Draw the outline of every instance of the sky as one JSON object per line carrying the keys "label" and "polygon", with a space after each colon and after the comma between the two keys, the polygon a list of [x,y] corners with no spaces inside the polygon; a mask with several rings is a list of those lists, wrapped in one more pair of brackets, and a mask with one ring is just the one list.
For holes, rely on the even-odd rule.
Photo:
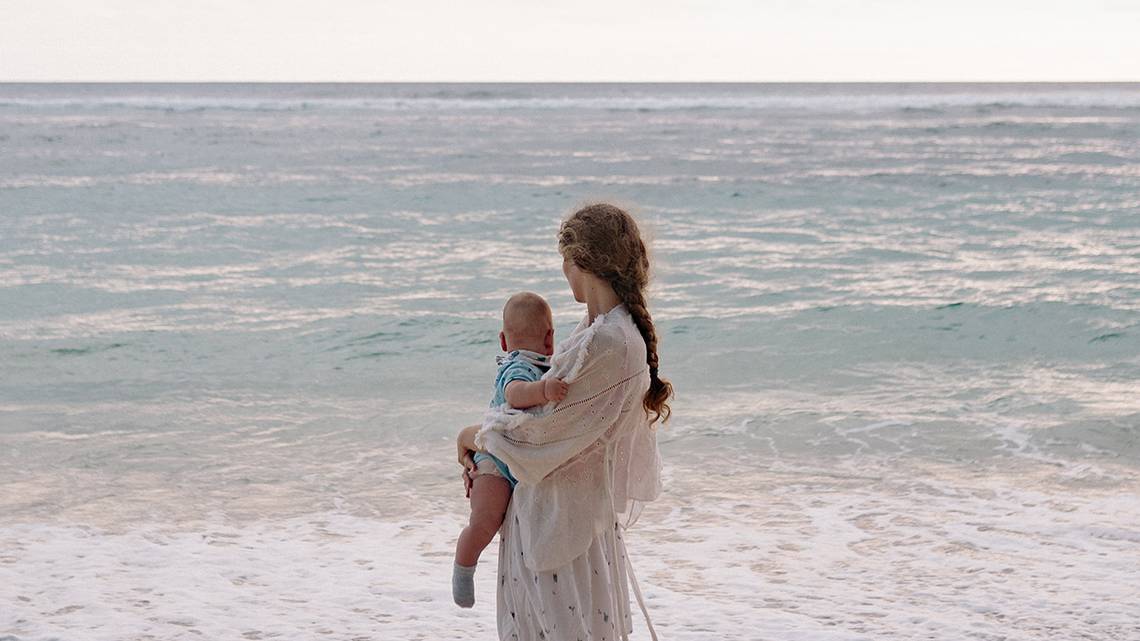
{"label": "sky", "polygon": [[546,0],[325,0],[0,0],[0,81],[666,81],[1140,81],[1140,0],[752,0],[579,0],[571,3]]}

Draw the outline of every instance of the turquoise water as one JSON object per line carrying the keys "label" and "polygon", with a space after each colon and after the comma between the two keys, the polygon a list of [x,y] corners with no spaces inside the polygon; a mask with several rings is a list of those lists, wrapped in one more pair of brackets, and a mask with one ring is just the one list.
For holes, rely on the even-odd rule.
{"label": "turquoise water", "polygon": [[[330,629],[331,638],[458,638],[460,626],[493,638],[492,601],[463,614],[449,607],[445,575],[464,507],[448,440],[458,427],[478,420],[492,388],[500,306],[511,293],[527,288],[548,297],[563,336],[581,315],[562,278],[554,237],[560,218],[588,199],[612,200],[632,206],[652,238],[657,266],[650,305],[659,329],[662,373],[676,386],[675,418],[661,435],[669,492],[644,518],[640,573],[666,638],[1055,638],[1084,632],[1101,639],[1135,638],[1140,504],[1140,85],[0,85],[0,579],[0,638],[186,638]],[[365,571],[395,550],[400,577]],[[307,580],[323,586],[321,599],[296,587]]]}

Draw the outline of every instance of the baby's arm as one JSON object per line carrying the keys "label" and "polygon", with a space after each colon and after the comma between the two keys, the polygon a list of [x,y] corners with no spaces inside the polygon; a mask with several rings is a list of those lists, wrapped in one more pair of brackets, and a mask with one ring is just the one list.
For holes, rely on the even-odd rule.
{"label": "baby's arm", "polygon": [[550,401],[561,401],[566,395],[569,386],[560,379],[552,377],[532,382],[521,380],[515,380],[508,383],[505,388],[505,397],[511,408],[522,409],[544,404]]}

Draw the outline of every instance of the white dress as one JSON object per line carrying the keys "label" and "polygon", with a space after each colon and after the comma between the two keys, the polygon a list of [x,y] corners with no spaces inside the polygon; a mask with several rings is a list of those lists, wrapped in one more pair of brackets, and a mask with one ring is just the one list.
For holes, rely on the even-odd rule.
{"label": "white dress", "polygon": [[[630,593],[631,566],[626,555],[623,531],[636,520],[642,502],[654,500],[660,492],[660,462],[655,433],[641,404],[650,383],[644,341],[626,308],[621,304],[587,325],[585,318],[566,339],[557,345],[548,376],[561,377],[570,384],[566,399],[527,413],[505,407],[490,409],[475,442],[505,462],[518,480],[500,534],[498,590],[498,630],[502,641],[608,641],[625,638],[631,630]],[[632,590],[642,603],[635,578]]]}

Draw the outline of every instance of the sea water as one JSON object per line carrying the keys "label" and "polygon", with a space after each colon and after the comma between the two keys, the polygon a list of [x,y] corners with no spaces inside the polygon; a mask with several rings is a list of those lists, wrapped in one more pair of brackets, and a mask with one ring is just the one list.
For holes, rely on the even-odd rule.
{"label": "sea water", "polygon": [[555,236],[560,219],[585,202],[606,199],[632,208],[652,242],[655,271],[650,294],[663,374],[676,388],[672,420],[660,429],[665,491],[628,536],[634,566],[662,639],[1140,639],[1140,85],[8,85],[0,90],[0,639],[494,639],[495,545],[483,555],[474,610],[456,609],[448,592],[454,540],[467,516],[452,435],[480,418],[491,396],[501,307],[511,293],[532,289],[551,300],[560,337],[584,315],[562,278]]}

